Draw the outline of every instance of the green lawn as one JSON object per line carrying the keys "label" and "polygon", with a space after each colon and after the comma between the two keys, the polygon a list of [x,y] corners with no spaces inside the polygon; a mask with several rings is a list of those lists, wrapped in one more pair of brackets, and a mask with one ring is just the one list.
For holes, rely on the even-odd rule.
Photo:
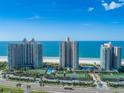
{"label": "green lawn", "polygon": [[[74,72],[76,73],[72,72],[66,72],[66,78],[73,78],[82,79],[86,79],[90,77],[88,73],[86,72],[82,72],[84,71],[80,72]],[[61,71],[62,72],[57,72],[56,75],[58,77],[64,78],[64,70],[63,72]]]}
{"label": "green lawn", "polygon": [[[3,86],[0,86],[0,92],[1,93],[9,93],[9,92],[16,93],[23,93],[23,90],[19,88],[15,88]],[[30,93],[49,93],[47,92],[39,92],[33,91]],[[2,88],[3,90],[3,92],[1,90]]]}
{"label": "green lawn", "polygon": [[[70,78],[74,77],[79,78],[86,78],[87,74],[82,73],[78,74],[79,73],[74,74],[72,73],[68,73],[67,72],[66,77],[70,77]],[[57,74],[58,77],[64,77],[64,75],[62,74]]]}
{"label": "green lawn", "polygon": [[101,74],[99,75],[103,78],[124,78],[124,73],[103,73],[105,74]]}
{"label": "green lawn", "polygon": [[[3,89],[3,93],[9,93],[10,91],[14,93],[23,93],[23,90],[22,90],[18,88],[11,88],[3,86],[0,86],[0,90]],[[0,91],[0,93],[2,93],[2,91]]]}
{"label": "green lawn", "polygon": [[25,70],[21,72],[17,72],[16,75],[18,76],[22,75],[21,76],[34,77],[41,77],[44,73],[45,75],[46,69],[33,69],[31,70],[26,70],[25,72]]}
{"label": "green lawn", "polygon": [[35,70],[28,70],[25,72],[32,73],[36,73],[41,74],[45,74],[46,70],[47,69],[37,69]]}

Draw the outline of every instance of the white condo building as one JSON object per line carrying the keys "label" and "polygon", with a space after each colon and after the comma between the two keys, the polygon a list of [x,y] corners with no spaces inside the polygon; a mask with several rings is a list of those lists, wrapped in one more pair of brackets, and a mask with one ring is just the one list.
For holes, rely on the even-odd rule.
{"label": "white condo building", "polygon": [[67,68],[78,69],[79,67],[79,61],[78,46],[78,42],[74,41],[70,41],[70,40],[68,37],[66,41],[62,41],[60,45],[60,67],[63,68]]}
{"label": "white condo building", "polygon": [[22,42],[10,43],[8,46],[8,55],[9,67],[10,69],[17,68],[38,68],[42,66],[42,45],[38,43],[33,39],[31,41],[27,41],[25,38]]}
{"label": "white condo building", "polygon": [[121,48],[120,47],[116,47],[112,46],[111,42],[107,43],[103,44],[105,45],[101,45],[100,57],[101,59],[101,65],[102,69],[108,71],[112,70],[116,70],[119,69],[120,65],[121,67]]}

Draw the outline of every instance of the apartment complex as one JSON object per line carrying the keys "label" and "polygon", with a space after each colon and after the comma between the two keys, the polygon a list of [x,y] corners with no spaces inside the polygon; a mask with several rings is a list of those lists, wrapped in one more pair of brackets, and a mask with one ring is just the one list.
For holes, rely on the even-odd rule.
{"label": "apartment complex", "polygon": [[30,41],[28,41],[25,39],[21,42],[10,43],[8,46],[8,57],[9,67],[10,69],[17,68],[38,68],[42,66],[42,45],[37,42],[33,39]]}
{"label": "apartment complex", "polygon": [[101,65],[102,69],[108,71],[113,70],[117,70],[121,65],[121,48],[119,47],[112,46],[111,42],[107,43],[103,44],[105,45],[101,45]]}
{"label": "apartment complex", "polygon": [[78,42],[74,41],[70,41],[70,40],[68,37],[66,41],[62,41],[60,45],[60,67],[63,68],[70,68],[75,70],[79,68],[79,57],[78,48],[79,50],[78,46]]}

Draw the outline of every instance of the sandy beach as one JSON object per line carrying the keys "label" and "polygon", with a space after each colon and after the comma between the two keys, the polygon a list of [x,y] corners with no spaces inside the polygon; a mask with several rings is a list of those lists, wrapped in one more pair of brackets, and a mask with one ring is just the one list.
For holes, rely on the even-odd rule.
{"label": "sandy beach", "polygon": [[[97,64],[101,63],[100,62],[100,59],[98,58],[79,58],[79,63],[92,64],[96,63]],[[45,62],[50,62],[59,63],[59,57],[44,57],[43,60]]]}
{"label": "sandy beach", "polygon": [[[91,64],[95,64],[93,63],[99,64],[100,63],[100,59],[96,58],[79,58],[79,63],[84,63]],[[50,62],[55,63],[59,63],[59,57],[43,57],[43,62],[45,62],[52,63]],[[0,62],[5,62],[6,61],[7,62],[8,61],[8,57],[6,56],[0,56]]]}
{"label": "sandy beach", "polygon": [[6,56],[0,56],[0,62],[7,62],[8,61],[8,57]]}
{"label": "sandy beach", "polygon": [[[98,58],[79,58],[79,63],[90,64],[95,64],[93,63],[100,64],[100,59]],[[59,57],[43,57],[43,62],[52,63],[59,63]],[[0,56],[0,62],[6,62],[4,61],[8,62],[8,57],[6,56]],[[124,64],[124,58],[122,61],[122,64]]]}

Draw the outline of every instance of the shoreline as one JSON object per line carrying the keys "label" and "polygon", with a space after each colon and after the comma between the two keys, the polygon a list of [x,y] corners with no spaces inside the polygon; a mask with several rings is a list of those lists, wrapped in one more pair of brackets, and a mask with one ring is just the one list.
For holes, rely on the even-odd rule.
{"label": "shoreline", "polygon": [[[95,64],[100,64],[100,59],[98,58],[79,58],[79,62],[80,64],[83,63],[88,64],[92,64],[97,63]],[[51,63],[51,61],[54,63],[59,63],[59,57],[43,57],[43,62]]]}
{"label": "shoreline", "polygon": [[[81,64],[85,63],[83,64],[100,64],[100,58],[84,58],[80,57],[79,59],[79,63]],[[43,62],[52,63],[59,63],[59,57],[43,57]],[[8,62],[8,56],[0,56],[0,62],[6,62],[4,61]],[[124,64],[124,59],[122,59],[122,64]]]}

